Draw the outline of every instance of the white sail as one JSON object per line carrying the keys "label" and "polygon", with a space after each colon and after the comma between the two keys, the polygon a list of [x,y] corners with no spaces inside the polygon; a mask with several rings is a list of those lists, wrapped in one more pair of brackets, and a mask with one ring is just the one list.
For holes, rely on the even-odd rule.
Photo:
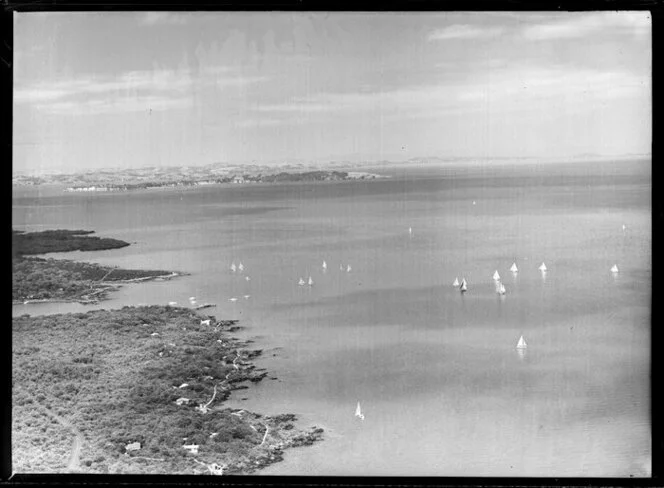
{"label": "white sail", "polygon": [[409,227],[409,234],[412,235],[412,227]]}
{"label": "white sail", "polygon": [[245,270],[244,269],[244,267],[241,261],[238,266],[238,270],[241,271]]}
{"label": "white sail", "polygon": [[308,280],[308,284],[311,285],[313,285],[313,281],[311,275]]}
{"label": "white sail", "polygon": [[230,268],[232,271],[233,272],[237,271],[236,270],[236,266],[234,262],[233,262],[230,267]]}
{"label": "white sail", "polygon": [[352,269],[350,265],[347,265],[347,267],[346,271],[348,272],[352,271],[350,270]]}
{"label": "white sail", "polygon": [[493,275],[493,279],[497,281],[500,280],[500,276],[497,270],[496,270]]}
{"label": "white sail", "polygon": [[506,292],[505,286],[501,283],[500,283],[498,288],[498,292],[500,295],[504,295]]}
{"label": "white sail", "polygon": [[325,271],[327,268],[327,266],[326,261],[323,261],[322,266],[322,267]]}
{"label": "white sail", "polygon": [[543,272],[547,271],[547,268],[544,262],[543,262],[539,268],[538,269]]}
{"label": "white sail", "polygon": [[512,273],[516,273],[518,272],[518,268],[516,264],[517,263],[513,263],[513,264],[510,269],[510,270]]}
{"label": "white sail", "polygon": [[361,411],[361,409],[360,402],[358,401],[355,413],[355,416],[359,417],[362,420],[364,420],[364,416]]}
{"label": "white sail", "polygon": [[518,342],[516,347],[519,349],[525,349],[527,346],[527,344],[523,336],[521,336]]}
{"label": "white sail", "polygon": [[626,226],[624,223],[622,226],[622,230],[625,231],[626,230]]}
{"label": "white sail", "polygon": [[298,285],[302,286],[305,285],[305,281],[301,276],[298,282]]}
{"label": "white sail", "polygon": [[455,277],[455,279],[452,285],[452,286],[456,287],[460,285],[459,280],[458,282],[458,277]]}
{"label": "white sail", "polygon": [[616,264],[614,264],[614,265],[611,269],[610,271],[613,273],[617,273],[619,272],[618,268]]}
{"label": "white sail", "polygon": [[460,290],[463,292],[467,291],[467,283],[465,279],[462,279],[462,284],[461,282]]}

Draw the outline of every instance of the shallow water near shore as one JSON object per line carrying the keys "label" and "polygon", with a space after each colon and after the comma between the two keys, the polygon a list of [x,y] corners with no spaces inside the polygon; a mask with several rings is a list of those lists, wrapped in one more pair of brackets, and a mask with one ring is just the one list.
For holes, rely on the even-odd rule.
{"label": "shallow water near shore", "polygon": [[[318,424],[326,429],[324,442],[286,452],[284,461],[260,471],[268,475],[597,476],[647,476],[651,473],[650,388],[651,210],[650,161],[509,167],[503,170],[391,169],[391,179],[307,184],[242,185],[106,194],[39,194],[33,189],[14,192],[13,228],[28,230],[61,228],[95,230],[98,235],[131,241],[132,246],[116,250],[48,255],[130,268],[174,270],[191,274],[168,281],[127,284],[98,305],[52,303],[13,306],[13,315],[57,313],[143,304],[188,303],[189,296],[218,305],[205,311],[221,319],[241,319],[242,334],[265,352],[256,363],[278,377],[234,393],[228,405],[267,414],[297,413],[303,424]],[[507,291],[503,298],[496,295],[492,275],[498,269]],[[455,278],[467,278],[469,290],[464,296],[451,285]],[[522,334],[529,346],[522,355],[514,347]],[[245,272],[231,273],[229,265],[242,261]],[[313,286],[298,286],[297,279],[312,277]],[[366,419],[353,416],[358,400]],[[509,272],[513,261],[520,267],[517,275]],[[621,269],[616,275],[608,271],[614,263]],[[549,271],[537,271],[543,261]]]}

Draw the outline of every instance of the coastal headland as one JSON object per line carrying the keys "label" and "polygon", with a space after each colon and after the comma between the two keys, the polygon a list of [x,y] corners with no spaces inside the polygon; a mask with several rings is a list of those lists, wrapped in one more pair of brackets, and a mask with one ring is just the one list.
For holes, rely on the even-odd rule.
{"label": "coastal headland", "polygon": [[160,270],[131,270],[60,259],[48,259],[25,256],[55,252],[86,251],[116,249],[129,246],[129,243],[115,239],[92,236],[93,231],[71,230],[52,230],[28,233],[12,230],[12,262],[13,278],[12,293],[13,303],[59,302],[79,302],[85,304],[97,303],[105,298],[122,283],[159,279],[166,280],[183,274]]}
{"label": "coastal headland", "polygon": [[264,416],[246,411],[224,408],[223,403],[234,390],[247,388],[247,383],[261,381],[269,375],[267,371],[256,368],[252,362],[262,351],[249,349],[249,343],[235,340],[230,334],[239,327],[234,321],[202,320],[202,316],[190,309],[165,306],[149,306],[35,317],[24,316],[13,319],[13,468],[15,472],[39,472],[213,474],[247,474],[282,459],[284,448],[310,444],[321,439],[323,430],[314,426],[304,432],[294,427],[295,414]]}
{"label": "coastal headland", "polygon": [[[233,390],[248,388],[247,383],[262,381],[269,372],[256,368],[252,361],[262,353],[230,335],[240,327],[236,321],[222,321],[191,308],[164,306],[146,306],[32,317],[26,314],[12,319],[12,406],[13,410],[12,445],[13,472],[21,473],[79,472],[84,473],[221,474],[247,474],[282,459],[284,449],[309,444],[322,439],[322,428],[297,429],[294,414],[267,416],[222,406]],[[179,273],[120,269],[73,261],[26,257],[25,254],[118,248],[130,245],[120,240],[92,237],[90,231],[48,231],[41,233],[13,232],[13,299],[39,301],[79,301],[85,304],[100,300],[120,282],[175,277]]]}

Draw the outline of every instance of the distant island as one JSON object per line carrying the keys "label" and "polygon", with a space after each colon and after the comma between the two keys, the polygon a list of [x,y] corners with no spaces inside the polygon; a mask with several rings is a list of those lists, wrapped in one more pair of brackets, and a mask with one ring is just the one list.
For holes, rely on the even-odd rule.
{"label": "distant island", "polygon": [[355,162],[347,161],[332,161],[317,163],[300,160],[275,161],[268,164],[241,164],[222,162],[192,166],[150,167],[95,169],[70,173],[47,173],[31,174],[13,171],[12,184],[17,187],[49,185],[64,186],[68,192],[110,192],[172,187],[192,187],[202,185],[296,182],[363,180],[385,178],[389,176],[361,170],[387,169],[397,167],[446,166],[487,164],[491,165],[522,164],[548,162],[559,162],[650,159],[650,154],[628,154],[617,156],[594,154],[582,154],[571,157],[543,157],[523,156],[505,157],[499,156],[483,157],[444,157],[430,156],[391,161],[385,160]]}
{"label": "distant island", "polygon": [[242,172],[237,172],[235,167],[225,168],[207,166],[198,168],[150,168],[96,172],[66,175],[55,174],[39,176],[13,175],[13,186],[66,185],[65,192],[116,192],[157,188],[180,187],[190,187],[204,185],[235,184],[269,183],[307,182],[362,180],[385,178],[385,176],[359,171],[314,170],[310,171],[283,171],[276,173],[265,172],[263,167],[252,167],[242,168]]}

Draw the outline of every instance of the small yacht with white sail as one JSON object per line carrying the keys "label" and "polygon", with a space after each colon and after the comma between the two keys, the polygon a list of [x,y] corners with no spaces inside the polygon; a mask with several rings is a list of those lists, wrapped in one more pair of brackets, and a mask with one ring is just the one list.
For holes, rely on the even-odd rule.
{"label": "small yacht with white sail", "polygon": [[322,267],[325,272],[327,269],[327,264],[325,260],[323,260]]}
{"label": "small yacht with white sail", "polygon": [[298,282],[298,285],[303,286],[305,285],[305,281],[301,276]]}
{"label": "small yacht with white sail", "polygon": [[542,262],[542,263],[538,269],[542,272],[546,272],[547,270],[547,268],[544,262]]}
{"label": "small yacht with white sail", "polygon": [[500,280],[500,276],[497,270],[496,270],[493,275],[493,279],[496,281],[499,281]]}
{"label": "small yacht with white sail", "polygon": [[522,334],[516,346],[517,349],[525,349],[527,348],[527,344],[523,336]]}
{"label": "small yacht with white sail", "polygon": [[350,265],[347,265],[346,272],[351,272],[352,269]]}
{"label": "small yacht with white sail", "polygon": [[314,283],[311,276],[309,276],[308,283],[309,286],[313,285]]}
{"label": "small yacht with white sail", "polygon": [[460,286],[460,290],[463,294],[464,293],[467,291],[467,283],[465,279],[466,278],[463,278]]}
{"label": "small yacht with white sail", "polygon": [[618,266],[617,268],[617,264],[614,264],[612,268],[609,270],[613,273],[618,273],[619,271]]}
{"label": "small yacht with white sail", "polygon": [[356,408],[355,415],[357,417],[361,419],[362,420],[364,420],[364,415],[361,410],[360,402],[358,401]]}
{"label": "small yacht with white sail", "polygon": [[455,279],[452,285],[452,286],[456,287],[460,286],[460,284],[458,280],[458,277],[455,277]]}
{"label": "small yacht with white sail", "polygon": [[510,270],[512,273],[516,273],[518,272],[518,268],[515,262],[514,262],[511,267]]}
{"label": "small yacht with white sail", "polygon": [[234,262],[233,261],[230,267],[230,268],[232,272],[236,272],[236,266]]}
{"label": "small yacht with white sail", "polygon": [[238,266],[238,269],[241,273],[244,269],[244,267],[241,261],[240,262]]}
{"label": "small yacht with white sail", "polygon": [[505,285],[500,282],[498,282],[497,287],[497,293],[500,295],[505,295],[506,291]]}

